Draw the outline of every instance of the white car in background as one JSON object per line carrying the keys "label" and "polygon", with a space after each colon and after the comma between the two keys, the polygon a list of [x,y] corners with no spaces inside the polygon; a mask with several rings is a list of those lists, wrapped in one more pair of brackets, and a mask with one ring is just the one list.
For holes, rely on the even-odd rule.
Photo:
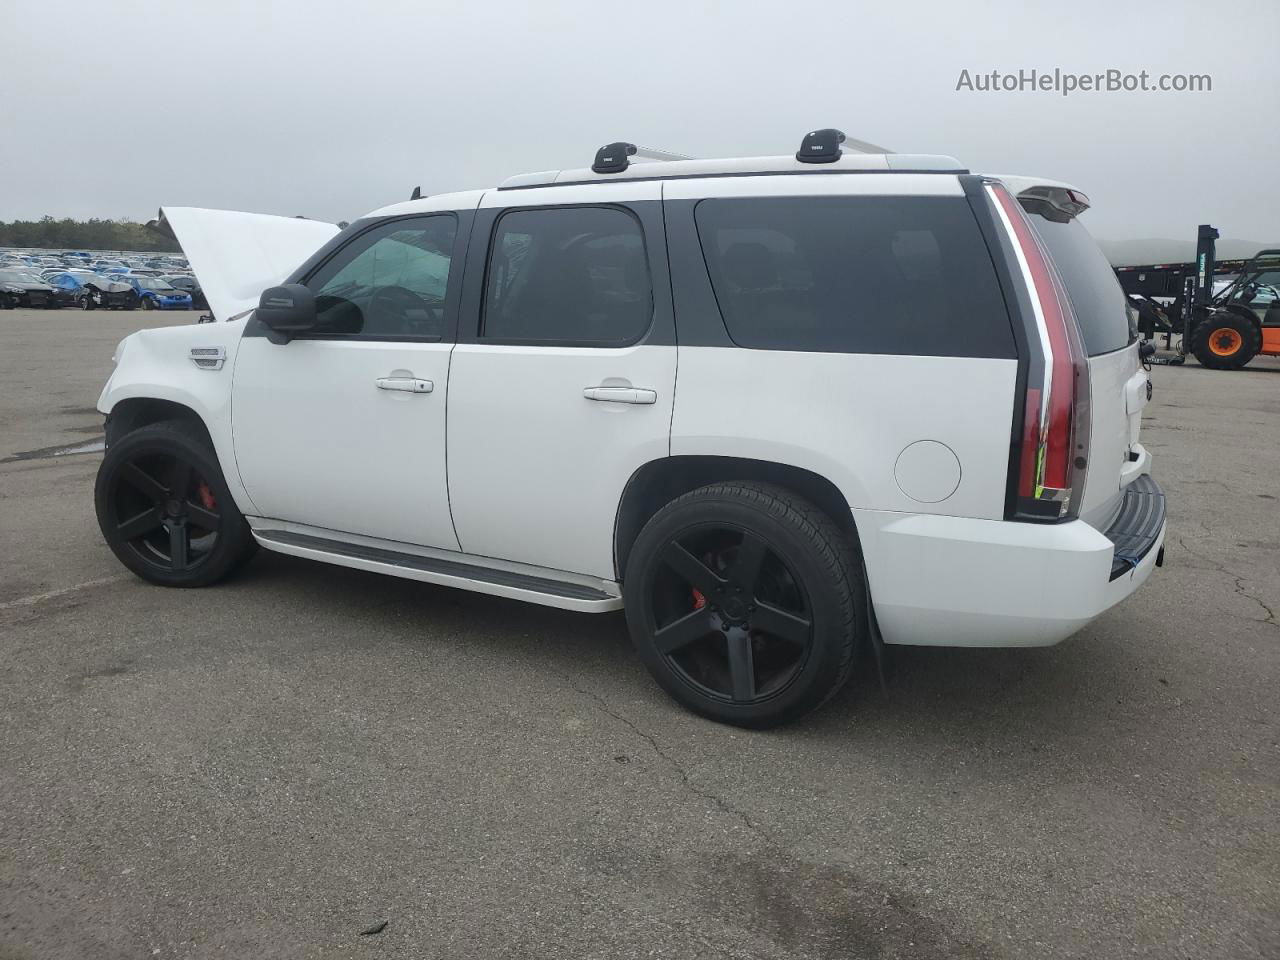
{"label": "white car in background", "polygon": [[1161,559],[1166,506],[1138,432],[1148,389],[1120,286],[1079,219],[1089,201],[1071,186],[1042,179],[973,175],[950,157],[844,152],[838,131],[814,131],[796,156],[635,164],[626,143],[602,147],[592,168],[520,175],[493,189],[410,200],[375,211],[344,230],[311,221],[186,208],[164,210],[220,323],[139,331],[120,343],[99,407],[109,420],[95,503],[104,536],[123,564],[148,581],[174,587],[213,584],[241,566],[256,547],[350,567],[591,613],[624,609],[637,650],[659,683],[683,705],[719,721],[760,728],[797,718],[836,694],[861,652],[881,645],[1035,646],[1059,643],[1137,589]]}

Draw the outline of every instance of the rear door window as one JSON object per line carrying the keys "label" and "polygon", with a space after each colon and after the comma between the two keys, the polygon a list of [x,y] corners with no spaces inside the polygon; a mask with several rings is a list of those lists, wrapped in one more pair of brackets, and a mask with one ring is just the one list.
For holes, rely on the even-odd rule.
{"label": "rear door window", "polygon": [[745,347],[795,351],[1008,358],[1016,356],[1013,334],[995,270],[974,215],[962,197],[785,197],[706,199],[697,205],[695,216],[699,238],[726,328],[734,342]]}
{"label": "rear door window", "polygon": [[631,212],[615,207],[553,207],[511,211],[502,215],[494,232],[486,282],[481,339],[507,342],[613,346],[635,342],[649,329],[653,316],[653,291],[641,224]]}
{"label": "rear door window", "polygon": [[1136,324],[1132,320],[1125,296],[1111,265],[1085,227],[1075,218],[1068,219],[1043,202],[1022,202],[1023,206],[1048,250],[1065,284],[1088,354],[1092,356],[1108,353],[1126,346],[1136,337]]}

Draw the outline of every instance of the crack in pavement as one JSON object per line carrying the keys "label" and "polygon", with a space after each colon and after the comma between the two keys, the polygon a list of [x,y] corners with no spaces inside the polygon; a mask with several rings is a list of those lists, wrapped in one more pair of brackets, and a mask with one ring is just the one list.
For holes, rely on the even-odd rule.
{"label": "crack in pavement", "polygon": [[754,837],[766,845],[776,846],[772,838],[744,811],[732,805],[719,796],[700,787],[691,780],[687,772],[678,761],[662,749],[655,737],[643,730],[632,721],[617,712],[596,692],[578,686],[569,675],[561,674],[567,685],[576,692],[590,698],[602,712],[621,723],[648,744],[655,754],[669,765],[675,772],[684,788],[693,794],[711,803],[723,813],[740,821]]}
{"label": "crack in pavement", "polygon": [[1244,583],[1253,582],[1249,578],[1241,576],[1230,570],[1220,563],[1189,548],[1180,534],[1176,539],[1184,551],[1194,558],[1209,565],[1210,569],[1229,577],[1234,581],[1234,590],[1237,595],[1242,596],[1254,602],[1265,612],[1266,616],[1262,619],[1249,618],[1255,622],[1280,628],[1280,621],[1277,621],[1276,613],[1265,601],[1244,589]]}

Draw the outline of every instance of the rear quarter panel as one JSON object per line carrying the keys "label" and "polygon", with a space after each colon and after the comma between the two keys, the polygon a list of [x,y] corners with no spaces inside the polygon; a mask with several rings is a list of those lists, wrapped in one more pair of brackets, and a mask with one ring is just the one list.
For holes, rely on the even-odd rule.
{"label": "rear quarter panel", "polygon": [[[1001,519],[1003,515],[1017,365],[1015,360],[811,353],[724,348],[680,347],[671,454],[731,456],[789,464],[823,475],[839,488],[851,508]],[[947,498],[931,504],[914,499],[901,488],[895,467],[905,448],[924,439],[947,445],[959,462],[959,483]]]}

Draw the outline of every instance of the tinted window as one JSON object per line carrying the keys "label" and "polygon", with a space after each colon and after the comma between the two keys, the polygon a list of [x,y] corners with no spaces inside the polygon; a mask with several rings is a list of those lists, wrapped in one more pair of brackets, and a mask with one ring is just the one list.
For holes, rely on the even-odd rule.
{"label": "tinted window", "polygon": [[779,350],[985,357],[1014,357],[1011,327],[992,264],[976,222],[964,198],[923,197],[804,197],[800,198],[709,199],[698,204],[694,215],[715,293],[730,336],[741,346]]}
{"label": "tinted window", "polygon": [[1023,205],[1044,242],[1064,282],[1088,352],[1091,357],[1125,347],[1136,333],[1136,327],[1132,327],[1126,299],[1111,265],[1084,226],[1075,218],[1063,221],[1063,216],[1037,203]]}
{"label": "tinted window", "polygon": [[652,289],[641,226],[632,214],[616,208],[586,207],[513,211],[502,215],[495,230],[490,256],[481,337],[517,341],[622,344],[636,341],[649,327],[653,312]]}
{"label": "tinted window", "polygon": [[445,326],[445,304],[457,221],[451,214],[423,218],[389,223],[361,235],[336,254],[307,284],[316,294],[318,333],[430,340],[441,340]]}

